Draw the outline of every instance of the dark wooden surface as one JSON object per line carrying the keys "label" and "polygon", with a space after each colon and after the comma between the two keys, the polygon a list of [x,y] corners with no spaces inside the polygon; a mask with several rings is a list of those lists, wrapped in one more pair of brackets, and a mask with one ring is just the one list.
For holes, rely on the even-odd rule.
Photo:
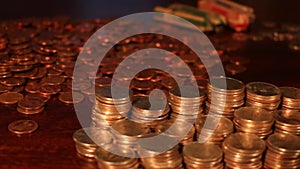
{"label": "dark wooden surface", "polygon": [[[41,114],[28,116],[21,114],[16,111],[16,106],[8,106],[0,105],[0,169],[12,168],[13,169],[24,169],[28,168],[33,169],[92,169],[97,168],[94,162],[91,162],[77,155],[72,138],[72,133],[81,127],[79,123],[73,107],[65,105],[57,100],[56,96],[48,103],[45,111]],[[279,86],[289,86],[300,87],[300,53],[289,50],[285,42],[272,42],[270,39],[265,41],[256,43],[250,42],[246,42],[241,50],[237,54],[248,57],[252,60],[247,66],[247,72],[233,77],[241,80],[246,83],[252,81],[264,81],[272,83]],[[35,132],[29,135],[24,135],[20,137],[8,131],[7,127],[10,122],[20,119],[31,119],[39,122],[39,129]],[[231,34],[225,32],[223,36],[231,36]],[[281,13],[279,18],[286,14]],[[269,15],[269,10],[266,14]]]}

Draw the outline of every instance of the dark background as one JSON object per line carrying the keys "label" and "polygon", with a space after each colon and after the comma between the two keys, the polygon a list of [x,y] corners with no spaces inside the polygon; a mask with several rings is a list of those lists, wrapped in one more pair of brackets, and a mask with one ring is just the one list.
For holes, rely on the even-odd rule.
{"label": "dark background", "polygon": [[[152,11],[155,5],[160,5],[165,6],[170,3],[175,2],[180,2],[196,6],[198,0],[7,0],[1,1],[0,20],[30,17],[44,17],[67,16],[75,18],[115,18],[134,13],[141,12]],[[296,0],[233,0],[244,4],[252,6],[255,10],[258,20],[264,20],[280,22],[294,22],[300,23],[299,14],[300,16],[300,1]]]}

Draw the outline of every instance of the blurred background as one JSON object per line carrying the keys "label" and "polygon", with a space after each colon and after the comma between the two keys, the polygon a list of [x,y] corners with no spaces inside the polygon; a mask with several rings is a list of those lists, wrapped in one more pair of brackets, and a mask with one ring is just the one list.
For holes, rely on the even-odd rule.
{"label": "blurred background", "polygon": [[[42,0],[28,0],[24,1],[18,0],[6,0],[1,2],[0,20],[14,19],[28,17],[44,17],[67,16],[80,19],[93,18],[115,18],[134,13],[152,11],[155,6],[158,5],[165,6],[171,3],[178,2],[196,6],[198,0]],[[298,9],[300,5],[300,1],[294,0],[232,0],[243,4],[248,5],[254,8],[257,20],[281,22],[285,22],[300,23],[300,10]]]}

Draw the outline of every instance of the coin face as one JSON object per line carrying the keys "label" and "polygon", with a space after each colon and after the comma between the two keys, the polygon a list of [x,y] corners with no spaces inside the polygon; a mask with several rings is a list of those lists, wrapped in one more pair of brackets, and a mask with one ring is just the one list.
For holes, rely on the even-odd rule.
{"label": "coin face", "polygon": [[8,125],[8,130],[11,132],[19,135],[24,134],[28,134],[34,132],[36,129],[37,131],[38,126],[37,122],[36,122],[32,120],[18,120],[13,122]]}
{"label": "coin face", "polygon": [[[126,163],[131,161],[132,159],[127,157],[132,157],[134,156],[134,152],[130,149],[123,147],[118,147],[118,145],[109,145],[111,146],[106,146],[105,149],[102,148],[98,148],[95,153],[95,157],[96,159],[104,162],[113,164],[118,165]],[[119,152],[116,154],[124,154],[124,156],[120,156],[113,153],[111,152]]]}
{"label": "coin face", "polygon": [[197,161],[206,162],[215,161],[223,157],[223,152],[220,147],[214,144],[210,143],[205,143],[191,142],[193,143],[189,143],[183,147],[183,155],[186,155],[193,158]]}
{"label": "coin face", "polygon": [[[172,95],[176,97],[180,97],[181,99],[188,98],[186,99],[191,98],[195,99],[199,98],[204,97],[205,94],[203,90],[198,88],[199,87],[189,86],[179,86],[181,87],[176,86],[171,89],[169,93],[171,94],[169,95]],[[198,94],[197,92],[198,90]]]}
{"label": "coin face", "polygon": [[299,88],[291,87],[281,87],[279,88],[283,96],[284,97],[297,100],[300,100],[300,90]]}
{"label": "coin face", "polygon": [[249,92],[257,95],[268,96],[274,96],[281,95],[281,93],[280,89],[276,86],[272,84],[264,82],[251,82],[246,85],[246,89],[248,93]]}
{"label": "coin face", "polygon": [[79,102],[83,101],[84,97],[85,96],[78,92],[61,92],[58,98],[61,102],[68,104],[72,104],[81,103]]}
{"label": "coin face", "polygon": [[264,122],[268,123],[273,121],[273,116],[271,111],[266,111],[268,110],[252,107],[242,107],[238,109],[235,112],[234,116],[242,120],[256,122]]}
{"label": "coin face", "polygon": [[281,152],[286,153],[300,153],[300,137],[290,134],[276,133],[268,137],[267,142],[268,148],[269,146]]}
{"label": "coin face", "polygon": [[13,92],[7,92],[9,93],[4,93],[0,95],[0,103],[7,104],[15,104],[21,100],[23,99],[23,95],[19,93]]}
{"label": "coin face", "polygon": [[244,86],[243,82],[240,81],[232,78],[225,77],[221,77],[219,78],[215,78],[210,81],[209,86],[214,88],[215,90],[222,91],[227,90],[227,92],[238,92],[243,91],[245,87]]}

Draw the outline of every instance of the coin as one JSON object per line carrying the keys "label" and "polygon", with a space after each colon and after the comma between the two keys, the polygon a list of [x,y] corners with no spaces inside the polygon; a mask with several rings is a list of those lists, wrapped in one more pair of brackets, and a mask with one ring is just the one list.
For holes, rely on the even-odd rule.
{"label": "coin", "polygon": [[8,126],[8,130],[11,132],[19,135],[24,134],[29,134],[35,131],[36,129],[37,131],[38,126],[37,122],[36,122],[32,120],[19,120],[11,122]]}
{"label": "coin", "polygon": [[0,103],[5,104],[15,104],[19,102],[19,101],[23,99],[24,96],[22,94],[15,92],[8,92],[6,93],[0,94]]}
{"label": "coin", "polygon": [[61,102],[68,104],[76,104],[82,102],[84,98],[84,95],[80,94],[82,93],[76,92],[60,92],[60,94],[58,98]]}

